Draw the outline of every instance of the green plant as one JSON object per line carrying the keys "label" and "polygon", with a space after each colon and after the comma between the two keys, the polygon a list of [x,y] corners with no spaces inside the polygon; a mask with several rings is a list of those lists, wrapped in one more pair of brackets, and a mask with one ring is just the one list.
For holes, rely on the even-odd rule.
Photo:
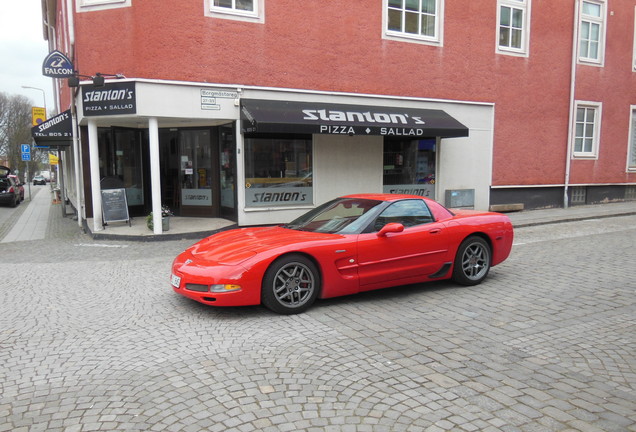
{"label": "green plant", "polygon": [[[174,215],[170,208],[166,206],[162,206],[161,213],[162,218],[169,217]],[[151,212],[147,215],[146,219],[147,225],[150,230],[154,230],[153,212]]]}

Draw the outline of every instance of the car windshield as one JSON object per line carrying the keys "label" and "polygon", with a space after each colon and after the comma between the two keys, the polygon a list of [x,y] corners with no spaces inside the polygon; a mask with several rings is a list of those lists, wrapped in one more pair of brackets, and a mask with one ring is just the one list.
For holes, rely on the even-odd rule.
{"label": "car windshield", "polygon": [[285,226],[290,229],[313,232],[350,234],[359,232],[368,225],[371,216],[377,212],[372,210],[377,208],[382,201],[354,198],[340,198],[324,204],[298,218]]}

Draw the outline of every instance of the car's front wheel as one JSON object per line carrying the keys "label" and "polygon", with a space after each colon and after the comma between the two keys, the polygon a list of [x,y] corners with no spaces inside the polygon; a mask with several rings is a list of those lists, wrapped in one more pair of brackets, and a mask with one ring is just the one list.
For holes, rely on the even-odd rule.
{"label": "car's front wheel", "polygon": [[276,313],[285,314],[294,314],[303,312],[311,306],[317,297],[320,287],[320,274],[315,264],[305,256],[293,254],[284,256],[278,259],[268,268],[263,279],[261,298],[263,305]]}
{"label": "car's front wheel", "polygon": [[458,249],[454,264],[453,275],[453,280],[463,285],[476,285],[482,282],[488,274],[491,262],[491,249],[489,245],[483,238],[476,236],[471,236],[463,241]]}

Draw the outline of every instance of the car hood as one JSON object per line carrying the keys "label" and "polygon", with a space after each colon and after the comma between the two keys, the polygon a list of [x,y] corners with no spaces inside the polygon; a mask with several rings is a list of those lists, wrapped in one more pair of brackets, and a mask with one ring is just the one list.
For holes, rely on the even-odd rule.
{"label": "car hood", "polygon": [[263,252],[283,248],[288,249],[293,246],[297,246],[309,242],[331,240],[341,235],[298,231],[278,226],[276,227],[268,227],[236,229],[222,232],[211,236],[191,246],[187,251],[192,255],[192,259],[198,263],[229,265],[236,265]]}

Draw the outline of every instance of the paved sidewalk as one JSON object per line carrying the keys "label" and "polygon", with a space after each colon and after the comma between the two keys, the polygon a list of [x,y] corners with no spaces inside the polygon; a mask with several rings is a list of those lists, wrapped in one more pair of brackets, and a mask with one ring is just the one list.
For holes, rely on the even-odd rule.
{"label": "paved sidewalk", "polygon": [[[92,226],[92,219],[88,220],[89,233],[94,239],[137,241],[162,240],[170,240],[186,238],[203,238],[220,229],[230,227],[234,223],[223,219],[205,218],[189,218],[171,217],[170,230],[161,235],[153,235],[145,225],[145,218],[136,218],[132,220],[132,228],[124,223],[114,224],[101,231],[93,233],[89,231]],[[568,209],[556,208],[523,211],[507,213],[516,228],[589,219],[594,219],[636,214],[636,201],[623,202],[569,207]],[[22,204],[28,206],[17,222],[0,243],[35,240],[56,237],[55,229],[59,227],[58,219],[63,220],[62,213],[51,209],[53,196],[47,188],[39,190],[31,202]]]}
{"label": "paved sidewalk", "polygon": [[46,238],[50,208],[51,210],[52,194],[50,188],[43,188],[36,191],[30,202],[23,202],[22,205],[27,205],[26,209],[21,215],[18,221],[0,242],[3,243],[18,241],[41,240]]}
{"label": "paved sidewalk", "polygon": [[576,206],[567,209],[557,208],[524,211],[509,213],[508,214],[515,227],[533,226],[552,223],[570,222],[580,220],[603,218],[636,214],[636,201],[621,202],[603,204]]}

